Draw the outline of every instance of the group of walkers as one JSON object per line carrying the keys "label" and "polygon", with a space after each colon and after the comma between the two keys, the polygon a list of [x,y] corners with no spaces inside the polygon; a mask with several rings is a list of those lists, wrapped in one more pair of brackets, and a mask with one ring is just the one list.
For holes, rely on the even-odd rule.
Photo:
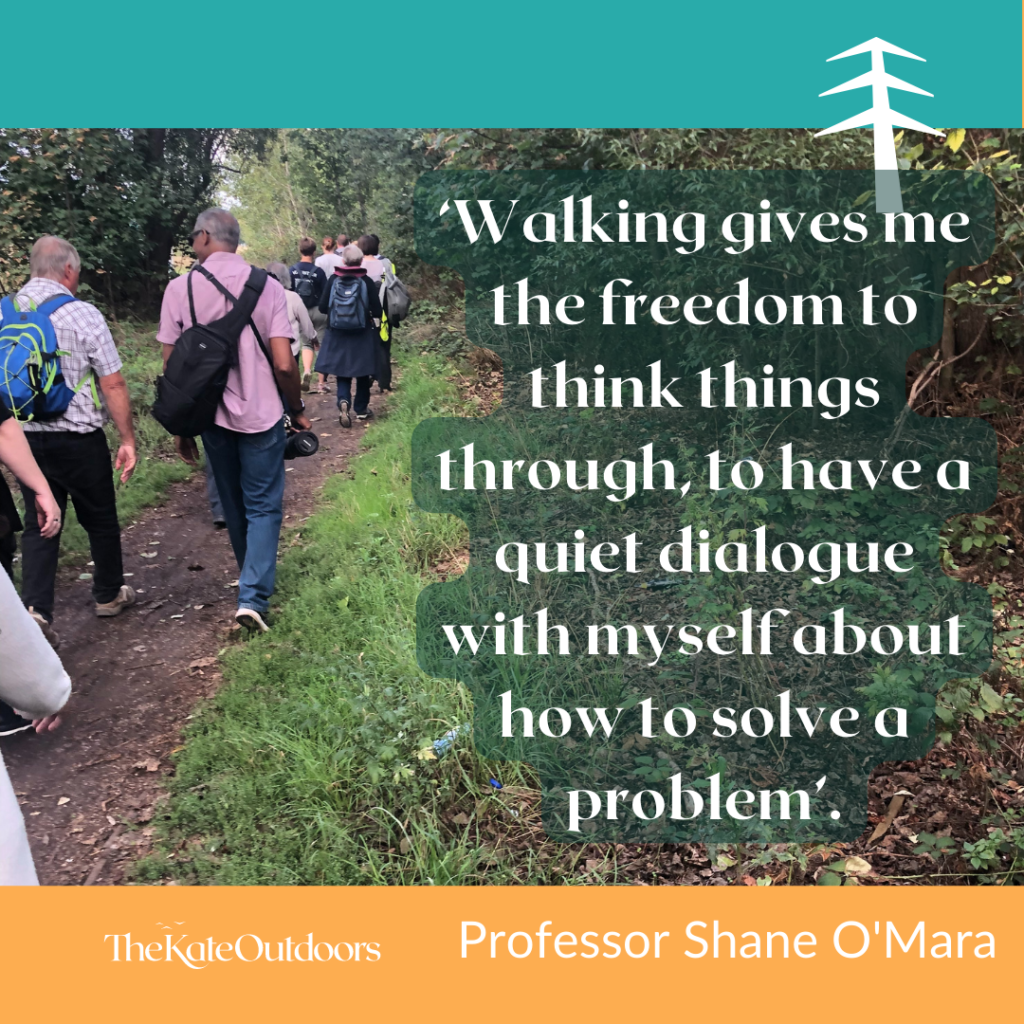
{"label": "group of walkers", "polygon": [[[337,377],[337,401],[340,425],[350,427],[353,412],[358,421],[373,417],[369,407],[371,381],[375,378],[382,393],[391,390],[391,334],[407,310],[390,309],[397,289],[386,284],[396,282],[394,262],[380,253],[380,239],[374,234],[363,235],[352,245],[347,235],[341,234],[336,239],[328,235],[322,239],[323,253],[314,260],[315,244],[309,237],[299,241],[300,260],[290,268],[291,283],[310,317],[316,340],[302,341],[303,391],[312,389],[314,355],[319,348],[315,369],[317,376],[316,392],[325,393],[327,376]],[[399,295],[404,291],[398,281]]]}
{"label": "group of walkers", "polygon": [[[336,377],[339,421],[343,428],[372,417],[370,393],[373,378],[383,392],[391,389],[390,334],[408,311],[408,297],[374,236],[325,238],[321,257],[309,237],[299,241],[299,262],[253,269],[238,252],[241,233],[236,218],[223,209],[200,213],[190,237],[197,260],[190,270],[169,282],[163,297],[157,340],[162,344],[165,371],[157,403],[191,410],[216,395],[200,433],[211,479],[239,569],[237,623],[252,633],[270,629],[265,618],[274,588],[283,506],[287,431],[310,431],[302,393],[327,391],[328,377]],[[63,519],[69,499],[89,539],[95,616],[116,617],[135,603],[136,593],[125,581],[111,457],[104,426],[111,420],[119,438],[114,464],[122,484],[131,479],[137,460],[132,415],[120,357],[101,311],[77,297],[81,262],[73,244],[55,236],[44,236],[31,249],[29,282],[0,306],[0,460],[18,480],[24,501],[23,519],[0,475],[0,688],[0,735],[54,729],[72,687],[56,653],[60,641],[54,626],[55,588]],[[20,810],[0,758],[0,884],[32,884],[36,880]],[[228,335],[232,351],[211,392],[200,364],[186,354]],[[194,465],[200,455],[195,435],[175,435],[175,448],[182,459]],[[12,581],[17,532],[22,532],[22,592],[19,600]]]}

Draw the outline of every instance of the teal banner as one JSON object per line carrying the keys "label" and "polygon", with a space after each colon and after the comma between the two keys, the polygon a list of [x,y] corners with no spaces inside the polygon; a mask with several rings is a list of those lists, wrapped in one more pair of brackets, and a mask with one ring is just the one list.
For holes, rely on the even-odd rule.
{"label": "teal banner", "polygon": [[998,0],[979,9],[944,0],[923,5],[882,0],[834,6],[813,2],[769,4],[748,0],[727,5],[652,1],[636,7],[607,2],[549,4],[530,0],[514,5],[384,3],[361,7],[226,2],[197,5],[71,4],[63,0],[49,7],[44,37],[25,31],[14,45],[29,47],[33,57],[4,79],[3,124],[166,124],[178,127],[336,126],[343,127],[497,124],[509,126],[698,127],[828,127],[871,107],[871,90],[864,87],[819,99],[819,95],[870,70],[867,52],[829,63],[829,59],[876,37],[923,59],[886,55],[885,71],[929,94],[900,92],[894,109],[929,126],[1015,127],[1021,124],[1021,5],[1013,0]]}

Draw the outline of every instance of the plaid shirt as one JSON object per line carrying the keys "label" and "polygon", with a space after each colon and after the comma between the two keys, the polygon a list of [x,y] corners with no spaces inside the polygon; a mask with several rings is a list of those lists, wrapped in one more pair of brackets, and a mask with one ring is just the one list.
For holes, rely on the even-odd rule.
{"label": "plaid shirt", "polygon": [[[100,311],[88,302],[77,301],[64,305],[50,316],[56,335],[59,349],[66,354],[60,357],[61,368],[66,384],[74,390],[91,370],[99,378],[120,370],[122,363],[110,332]],[[108,417],[97,385],[96,392],[102,408],[96,409],[91,384],[86,380],[62,416],[45,422],[28,422],[22,425],[26,431],[88,433],[103,427]],[[19,308],[26,309],[30,299],[37,306],[59,294],[71,295],[69,290],[55,281],[44,278],[32,278],[19,292],[16,300]]]}

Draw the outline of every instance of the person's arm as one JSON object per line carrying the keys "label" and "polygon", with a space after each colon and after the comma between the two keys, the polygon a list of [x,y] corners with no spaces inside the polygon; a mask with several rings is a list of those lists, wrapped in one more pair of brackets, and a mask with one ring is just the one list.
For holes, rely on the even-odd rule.
{"label": "person's arm", "polygon": [[115,468],[121,470],[120,481],[126,484],[134,472],[137,462],[135,438],[127,384],[119,370],[98,378],[99,385],[108,411],[120,436],[120,442],[115,461]]}
{"label": "person's arm", "polygon": [[305,430],[311,429],[311,423],[302,410],[302,402],[300,385],[301,381],[297,362],[291,351],[291,339],[286,337],[270,337],[270,350],[273,369],[277,382],[288,408],[293,424]]}
{"label": "person's arm", "polygon": [[297,319],[300,333],[306,341],[311,342],[315,340],[316,336],[316,331],[308,312],[304,304],[300,302],[297,307],[298,313]]}
{"label": "person's arm", "polygon": [[34,493],[41,536],[52,539],[61,529],[61,515],[48,483],[35,460],[19,422],[12,416],[0,421],[0,460],[7,466],[17,479]]}
{"label": "person's arm", "polygon": [[32,721],[38,732],[51,731],[61,723],[57,713],[70,697],[71,682],[60,661],[41,631],[30,617],[5,573],[0,572],[0,620],[4,625],[0,633],[0,662],[5,670],[0,675],[0,698]]}
{"label": "person's arm", "polygon": [[329,314],[331,287],[333,279],[325,275],[325,283],[322,292],[318,308],[322,314]]}
{"label": "person's arm", "polygon": [[135,438],[127,385],[121,373],[122,362],[107,324],[99,310],[85,303],[85,313],[91,320],[92,331],[83,334],[83,342],[87,351],[90,371],[99,385],[104,397],[107,410],[120,436],[120,442],[115,461],[115,468],[121,470],[121,482],[126,483],[134,471],[136,460]]}

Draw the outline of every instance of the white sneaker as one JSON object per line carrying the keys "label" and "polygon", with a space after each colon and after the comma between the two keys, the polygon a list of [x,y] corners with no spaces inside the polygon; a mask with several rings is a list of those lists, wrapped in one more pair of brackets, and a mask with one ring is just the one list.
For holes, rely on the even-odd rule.
{"label": "white sneaker", "polygon": [[260,632],[269,632],[269,627],[259,613],[252,609],[242,608],[237,611],[235,615],[236,622],[251,633]]}
{"label": "white sneaker", "polygon": [[95,608],[96,617],[114,617],[118,615],[126,608],[134,605],[137,598],[133,588],[127,585],[122,585],[116,598],[108,603],[96,603]]}

